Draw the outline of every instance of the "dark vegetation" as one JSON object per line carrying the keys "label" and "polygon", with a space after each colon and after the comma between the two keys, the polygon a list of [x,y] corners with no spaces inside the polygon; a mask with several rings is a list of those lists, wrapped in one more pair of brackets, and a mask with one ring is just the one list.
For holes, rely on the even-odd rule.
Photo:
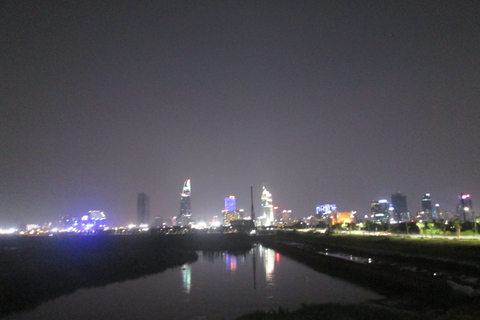
{"label": "dark vegetation", "polygon": [[[371,289],[385,296],[384,300],[355,305],[335,304],[305,305],[301,309],[292,311],[282,309],[256,312],[239,318],[243,320],[254,319],[409,319],[432,318],[443,320],[452,319],[480,319],[479,298],[468,296],[452,289],[447,283],[448,278],[439,271],[444,270],[471,275],[480,275],[480,244],[475,241],[427,239],[413,239],[396,237],[336,236],[327,236],[315,234],[300,234],[296,232],[278,232],[270,235],[256,237],[264,244],[321,272],[350,281]],[[0,316],[34,307],[46,301],[82,288],[104,285],[156,273],[197,260],[196,250],[212,251],[217,250],[242,251],[250,249],[250,238],[240,234],[212,234],[191,233],[175,235],[149,234],[127,235],[86,235],[24,236],[8,236],[0,238]],[[384,260],[385,264],[359,264],[318,254],[326,249]],[[417,271],[399,268],[400,265],[413,265],[417,266]],[[434,277],[431,272],[418,272],[423,269],[439,270],[438,275]],[[479,284],[473,282],[472,287],[479,289]]]}
{"label": "dark vegetation", "polygon": [[125,236],[103,235],[76,235],[58,234],[52,237],[44,236],[8,236],[0,238],[0,317],[12,312],[34,308],[41,303],[82,288],[107,285],[111,283],[133,279],[155,273],[190,262],[196,261],[197,257],[196,250],[244,250],[250,248],[249,238],[240,234],[178,235],[131,235]]}

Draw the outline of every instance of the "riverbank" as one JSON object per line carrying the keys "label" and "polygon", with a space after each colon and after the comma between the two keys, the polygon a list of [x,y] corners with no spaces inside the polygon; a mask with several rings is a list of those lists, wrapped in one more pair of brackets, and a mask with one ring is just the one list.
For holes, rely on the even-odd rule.
{"label": "riverbank", "polygon": [[197,257],[196,250],[228,250],[237,251],[251,248],[248,237],[236,234],[186,235],[132,235],[124,236],[102,235],[77,235],[57,234],[51,237],[45,236],[10,236],[0,237],[0,317],[10,313],[34,308],[44,302],[73,292],[78,289],[104,285],[137,278],[196,261]]}
{"label": "riverbank", "polygon": [[359,305],[347,304],[320,304],[318,305],[305,305],[301,308],[296,310],[282,310],[260,311],[237,318],[236,320],[317,320],[315,319],[324,320],[382,320],[386,319],[391,320],[420,320],[425,318],[417,314],[401,310],[395,310],[388,308],[366,304]]}
{"label": "riverbank", "polygon": [[393,258],[401,263],[407,260],[416,264],[419,269],[430,267],[441,261],[447,266],[453,268],[457,267],[462,271],[476,271],[480,246],[475,243],[448,243],[417,240],[413,241],[380,237],[369,237],[302,235],[291,233],[258,237],[261,243],[303,263],[318,271],[347,280],[373,290],[387,297],[385,300],[359,305],[322,305],[306,306],[300,310],[290,311],[281,310],[266,312],[259,312],[241,317],[242,320],[291,319],[415,319],[430,317],[437,319],[479,319],[480,315],[478,309],[479,297],[460,290],[455,290],[449,282],[448,278],[440,274],[427,273],[394,267],[389,264],[364,264],[331,257],[325,254],[326,250],[347,252],[351,254],[362,254],[372,257],[384,257]]}
{"label": "riverbank", "polygon": [[267,236],[266,239],[289,243],[294,242],[300,244],[310,251],[328,253],[332,254],[336,252],[349,256],[355,256],[373,259],[375,263],[391,269],[415,269],[415,273],[422,273],[430,276],[435,274],[436,279],[444,277],[461,285],[470,286],[476,290],[480,290],[480,259],[480,241],[474,240],[415,238],[388,236],[361,236],[345,235],[325,236],[309,234],[284,233],[280,232],[273,236]]}

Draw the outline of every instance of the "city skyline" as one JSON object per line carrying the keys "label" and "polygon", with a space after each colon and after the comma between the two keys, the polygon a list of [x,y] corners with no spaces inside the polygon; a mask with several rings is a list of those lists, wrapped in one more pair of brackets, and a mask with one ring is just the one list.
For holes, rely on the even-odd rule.
{"label": "city skyline", "polygon": [[[300,220],[307,219],[311,216],[319,216],[324,219],[324,210],[337,212],[346,211],[354,212],[358,221],[372,220],[378,222],[387,222],[391,219],[397,222],[401,222],[413,220],[419,220],[420,214],[424,217],[436,220],[441,219],[445,219],[449,220],[456,216],[466,221],[471,220],[473,207],[470,195],[462,193],[458,196],[459,203],[454,207],[441,211],[443,214],[450,213],[450,215],[437,216],[441,212],[435,211],[441,206],[437,202],[435,205],[436,210],[431,210],[432,204],[431,193],[424,193],[419,200],[421,203],[421,210],[412,212],[407,209],[407,197],[398,191],[395,193],[391,194],[391,201],[381,198],[378,200],[372,200],[370,204],[370,212],[359,212],[355,210],[339,210],[335,204],[330,204],[318,205],[313,211],[303,215],[296,215],[291,218]],[[224,196],[224,205],[220,211],[200,216],[192,215],[191,204],[190,179],[186,179],[181,193],[180,210],[180,215],[166,216],[159,216],[167,221],[165,225],[176,225],[187,226],[189,222],[194,222],[200,219],[208,221],[212,221],[218,218],[219,213],[234,212],[243,214],[239,219],[251,219],[250,215],[243,216],[245,209],[237,206],[237,197],[233,195]],[[277,216],[276,211],[284,209],[274,205],[272,199],[272,195],[263,185],[259,204],[263,211],[263,215],[256,218],[259,226],[272,225],[274,220],[273,215]],[[150,220],[149,205],[150,207],[150,197],[143,192],[138,194],[137,203],[137,225],[144,224],[150,224],[145,220]],[[381,218],[376,217],[375,213],[381,213]],[[288,210],[290,216],[292,209]],[[187,219],[181,217],[187,215]],[[385,216],[387,220],[383,219]]]}
{"label": "city skyline", "polygon": [[[302,215],[297,215],[292,218],[301,220],[312,216],[319,215],[323,216],[323,207],[336,211],[348,211],[355,212],[359,221],[370,220],[381,222],[386,222],[384,216],[397,221],[404,221],[415,220],[416,214],[422,213],[428,218],[439,219],[445,217],[439,217],[432,215],[440,213],[430,209],[432,205],[431,193],[422,194],[419,198],[421,210],[413,212],[407,210],[407,197],[398,191],[395,193],[391,194],[391,202],[383,198],[371,201],[369,212],[359,212],[355,210],[350,210],[338,209],[335,204],[318,205],[312,211]],[[243,213],[245,209],[237,206],[237,197],[233,195],[224,196],[224,201],[223,206],[220,211],[200,216],[196,215],[192,215],[191,192],[191,179],[185,179],[180,197],[180,215],[155,216],[170,222],[165,225],[176,225],[187,226],[189,222],[193,222],[199,219],[205,219],[209,221],[215,220],[218,215],[227,211],[238,211]],[[274,210],[284,209],[275,205],[272,199],[272,195],[263,185],[259,204],[263,211],[263,216],[257,217],[259,225],[269,225],[273,224],[273,216]],[[459,202],[453,207],[441,212],[445,213],[450,212],[450,218],[457,216],[466,221],[471,220],[471,216],[473,209],[472,201],[470,195],[462,193],[458,195]],[[137,194],[136,216],[136,226],[143,224],[149,225],[150,217],[150,197],[144,192]],[[52,219],[40,222],[34,221],[28,221],[22,224],[31,222],[40,224],[57,220],[53,216]],[[133,217],[122,225],[130,225],[135,219]],[[382,218],[378,219],[375,214],[377,212],[381,213]],[[80,215],[71,217],[79,218],[86,213],[80,213]],[[434,207],[438,208],[440,206],[437,202]],[[243,218],[250,219],[249,215]],[[107,225],[113,226],[110,222]],[[293,210],[287,210],[291,213]],[[463,209],[467,206],[467,210]]]}
{"label": "city skyline", "polygon": [[452,2],[447,0],[414,2],[383,1],[223,2],[149,2],[121,0],[116,3],[44,1],[1,1],[0,5],[0,80],[0,136],[0,226],[47,222],[64,215],[80,216],[93,208],[103,210],[112,225],[122,225],[136,220],[136,196],[143,191],[150,197],[150,216],[168,218],[179,214],[179,184],[187,178],[193,180],[192,216],[220,214],[226,193],[237,196],[237,206],[249,212],[251,185],[257,217],[261,215],[261,189],[264,184],[272,194],[275,206],[291,209],[297,218],[311,214],[319,204],[335,203],[340,211],[370,212],[371,199],[388,199],[398,190],[407,197],[409,212],[420,212],[422,194],[432,193],[432,205],[438,202],[443,210],[455,210],[461,193],[470,194],[475,212],[480,195],[478,158],[480,82],[479,1]]}

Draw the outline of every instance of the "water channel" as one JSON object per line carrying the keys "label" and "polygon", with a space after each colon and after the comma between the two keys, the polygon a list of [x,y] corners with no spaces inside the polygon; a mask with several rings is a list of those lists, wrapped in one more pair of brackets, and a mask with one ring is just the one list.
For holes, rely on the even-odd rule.
{"label": "water channel", "polygon": [[168,270],[158,274],[96,288],[81,289],[72,294],[64,296],[41,305],[34,310],[8,316],[7,319],[47,319],[51,320],[62,319],[74,320],[79,319],[194,319],[198,320],[217,319],[232,319],[259,309],[266,310],[282,308],[295,309],[306,303],[348,302],[353,303],[382,298],[380,295],[345,281],[319,273],[273,250],[258,245],[250,251],[236,255],[225,252],[198,252],[199,257],[196,262]]}

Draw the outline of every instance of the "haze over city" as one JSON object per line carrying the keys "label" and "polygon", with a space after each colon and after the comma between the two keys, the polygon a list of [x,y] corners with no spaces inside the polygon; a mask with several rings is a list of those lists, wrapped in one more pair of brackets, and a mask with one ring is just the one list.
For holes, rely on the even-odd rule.
{"label": "haze over city", "polygon": [[105,211],[109,224],[119,225],[135,221],[137,194],[145,191],[151,198],[151,216],[161,216],[166,220],[179,213],[181,188],[185,179],[192,179],[192,217],[218,215],[223,208],[225,195],[236,195],[239,208],[250,210],[250,186],[254,188],[254,204],[258,209],[263,184],[272,194],[274,205],[293,210],[294,218],[314,214],[316,205],[335,202],[341,212],[355,210],[361,215],[369,213],[371,199],[388,198],[398,190],[406,195],[410,212],[420,211],[422,194],[431,192],[432,200],[446,210],[454,210],[460,193],[470,193],[476,212],[480,201],[479,177],[480,105],[480,3],[476,1],[223,1],[173,2],[121,1],[111,2],[85,1],[6,1],[0,2],[0,132],[1,136],[0,225],[49,222],[65,214],[80,215],[92,209]]}

